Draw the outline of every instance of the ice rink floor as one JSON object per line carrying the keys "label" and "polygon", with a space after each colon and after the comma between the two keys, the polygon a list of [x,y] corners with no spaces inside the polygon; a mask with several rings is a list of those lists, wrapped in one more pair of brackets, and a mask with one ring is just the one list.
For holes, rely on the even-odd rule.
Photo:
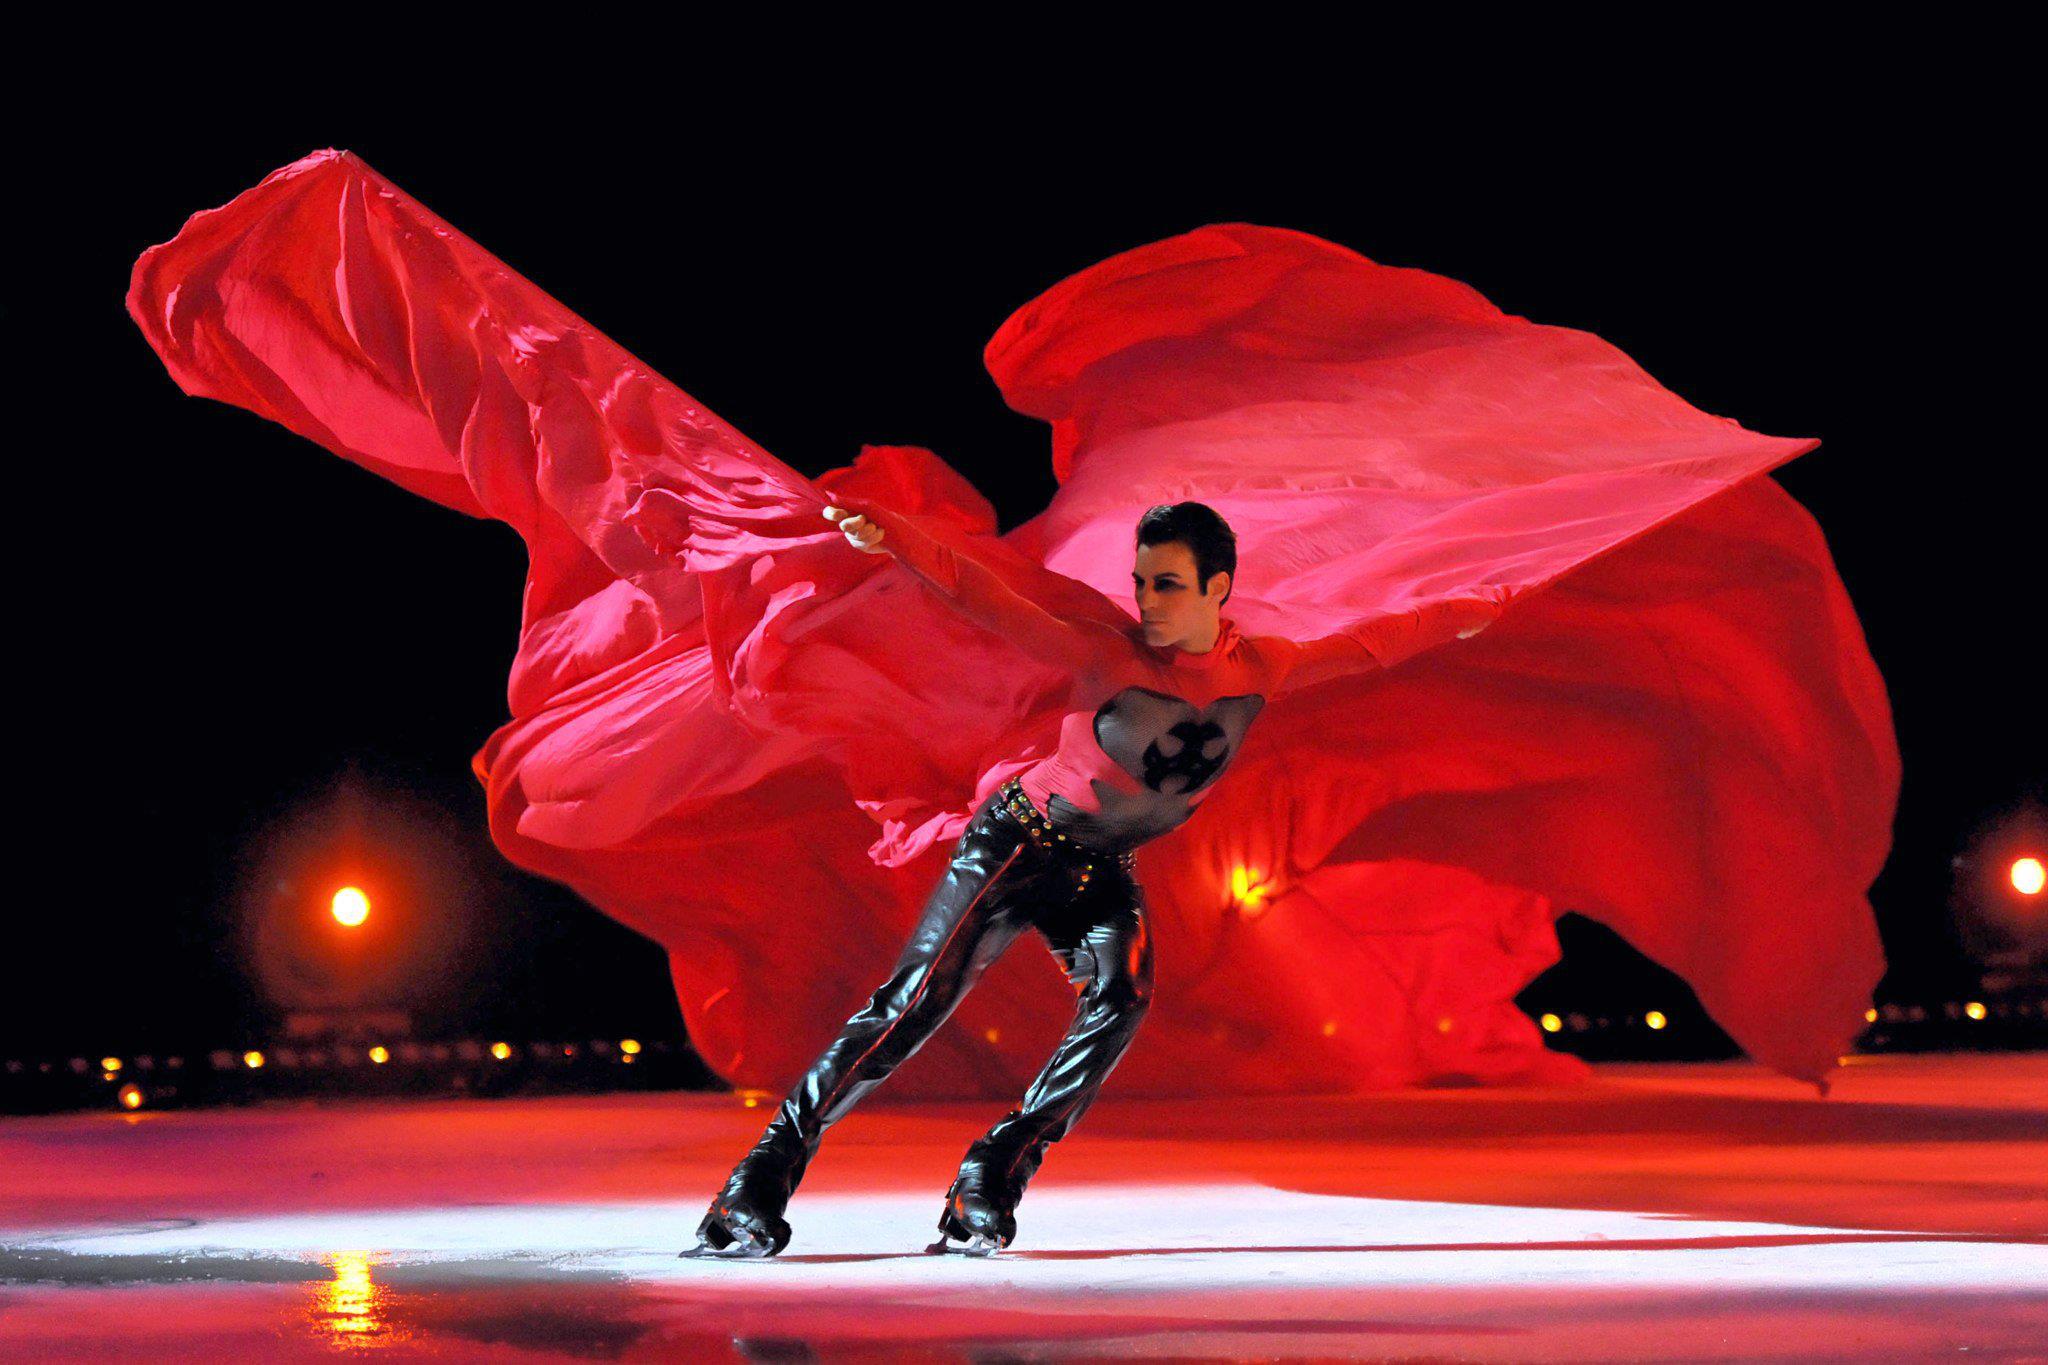
{"label": "ice rink floor", "polygon": [[0,1120],[0,1357],[27,1359],[869,1359],[1189,1358],[1466,1360],[1851,1359],[2048,1360],[2048,1055],[1857,1057],[1828,1097],[1747,1064],[1604,1066],[1582,1087],[1446,1090],[1232,1102],[1118,1101],[1113,1082],[1081,1126],[1052,1150],[1021,1207],[1014,1246],[991,1259],[923,1255],[957,1161],[1003,1103],[888,1105],[879,1094],[833,1129],[788,1212],[796,1237],[778,1259],[748,1262],[678,1260],[711,1196],[769,1116],[736,1096],[643,1094],[570,1099],[279,1105],[242,1109]]}

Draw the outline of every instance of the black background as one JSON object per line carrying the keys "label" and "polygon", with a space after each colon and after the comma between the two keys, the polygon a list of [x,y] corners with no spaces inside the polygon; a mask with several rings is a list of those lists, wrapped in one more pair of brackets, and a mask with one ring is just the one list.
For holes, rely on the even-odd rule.
{"label": "black background", "polygon": [[[17,446],[16,723],[29,835],[18,847],[0,1051],[56,1054],[233,1044],[267,1019],[238,947],[244,891],[281,827],[346,791],[476,870],[470,929],[440,962],[435,1021],[568,1033],[678,1028],[661,952],[556,885],[510,870],[489,846],[469,756],[502,718],[525,560],[514,532],[430,505],[250,414],[180,395],[122,309],[136,253],[312,148],[346,147],[782,458],[810,474],[851,460],[862,441],[926,444],[975,479],[1012,527],[1052,493],[1044,428],[1004,408],[980,365],[980,346],[1010,311],[1064,276],[1116,251],[1215,220],[1284,225],[1469,282],[1512,313],[1599,332],[1693,404],[1761,431],[1825,441],[1775,476],[1819,518],[1890,687],[1907,767],[1894,858],[1873,890],[1898,996],[1954,990],[1971,978],[1947,909],[1953,854],[2041,784],[2041,469],[2037,338],[2014,327],[2037,310],[2035,148],[2007,119],[1997,78],[1949,95],[1896,77],[1896,61],[1955,62],[1906,37],[1880,61],[1823,43],[1780,63],[1750,54],[1676,83],[1653,71],[1615,86],[1531,64],[1513,86],[1449,73],[1397,98],[1267,69],[1263,85],[1198,80],[1110,103],[1067,68],[931,83],[859,70],[795,80],[764,53],[724,63],[698,48],[628,112],[599,71],[570,91],[521,68],[475,72],[431,103],[399,98],[423,73],[386,71],[288,102],[274,90],[195,111],[195,71],[159,72],[104,132],[68,114],[18,178],[54,207],[21,249],[5,327],[34,386],[14,398],[20,422],[55,414],[61,434]],[[1583,930],[1570,939],[1573,990],[1626,995],[1659,974]]]}

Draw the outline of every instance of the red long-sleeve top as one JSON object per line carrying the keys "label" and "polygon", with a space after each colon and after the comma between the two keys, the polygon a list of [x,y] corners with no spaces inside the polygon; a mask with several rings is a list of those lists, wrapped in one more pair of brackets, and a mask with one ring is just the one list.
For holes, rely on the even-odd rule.
{"label": "red long-sleeve top", "polygon": [[1200,653],[1144,643],[1140,624],[1124,615],[1125,624],[1064,614],[1036,601],[986,566],[929,536],[908,520],[862,500],[839,500],[883,527],[882,545],[956,610],[1074,679],[1055,751],[1019,775],[1024,791],[1070,839],[1092,849],[1131,849],[1182,824],[1220,780],[1267,700],[1310,684],[1382,666],[1362,642],[1344,632],[1308,641],[1240,634],[1232,617],[1223,616],[1214,646]]}

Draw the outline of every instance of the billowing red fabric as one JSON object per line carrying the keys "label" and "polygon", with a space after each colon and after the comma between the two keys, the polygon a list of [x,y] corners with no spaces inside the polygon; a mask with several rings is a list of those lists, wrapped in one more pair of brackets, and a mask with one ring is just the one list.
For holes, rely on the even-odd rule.
{"label": "billowing red fabric", "polygon": [[[506,722],[475,756],[498,847],[668,947],[692,1042],[733,1083],[781,1089],[884,977],[974,803],[1056,740],[1060,676],[954,610],[890,556],[857,553],[818,512],[836,493],[875,500],[1057,614],[1125,619],[1134,520],[1150,504],[1193,497],[1217,507],[1239,533],[1240,570],[1229,609],[1247,634],[1354,637],[1390,666],[1275,699],[1202,809],[1138,855],[1157,938],[1157,1002],[1115,1083],[1124,1095],[1296,1090],[1577,1075],[1510,1002],[1558,953],[1551,921],[1566,909],[1597,917],[1692,984],[1706,1007],[1755,1057],[1820,1082],[1853,1037],[1883,964],[1865,892],[1886,854],[1899,771],[1886,694],[1816,524],[1765,472],[1814,443],[1761,436],[1691,408],[1594,335],[1514,319],[1453,280],[1379,265],[1312,235],[1242,224],[1209,226],[1113,257],[1051,288],[1001,327],[986,358],[1009,402],[1052,423],[1059,492],[1045,511],[1004,537],[972,485],[927,450],[876,446],[812,481],[787,468],[346,152],[324,151],[282,169],[137,261],[128,306],[181,387],[264,415],[425,497],[517,528],[532,560]],[[1017,949],[890,1085],[893,1095],[1015,1097],[1065,1024],[1067,985],[1049,956]]]}

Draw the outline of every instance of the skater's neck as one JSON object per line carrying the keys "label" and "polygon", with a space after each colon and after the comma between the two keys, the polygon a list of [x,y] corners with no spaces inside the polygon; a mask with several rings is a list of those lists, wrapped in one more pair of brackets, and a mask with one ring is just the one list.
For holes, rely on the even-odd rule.
{"label": "skater's neck", "polygon": [[1152,647],[1157,657],[1173,666],[1199,669],[1213,667],[1227,654],[1237,634],[1233,618],[1222,617],[1202,632],[1207,638],[1186,640]]}

